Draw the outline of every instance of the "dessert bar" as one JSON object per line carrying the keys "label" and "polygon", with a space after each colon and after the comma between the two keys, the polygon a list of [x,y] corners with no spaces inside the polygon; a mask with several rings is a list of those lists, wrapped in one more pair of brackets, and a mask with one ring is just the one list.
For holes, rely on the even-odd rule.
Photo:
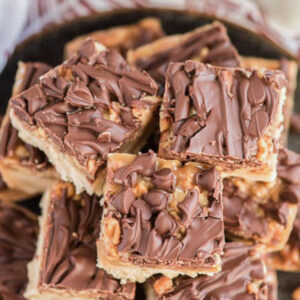
{"label": "dessert bar", "polygon": [[136,66],[141,70],[146,70],[159,84],[162,89],[164,85],[166,72],[168,67],[171,62],[183,62],[188,59],[194,59],[202,62],[220,66],[235,67],[240,64],[240,59],[237,51],[231,42],[227,34],[226,28],[221,24],[215,21],[214,23],[200,27],[190,32],[184,34],[167,36],[160,39],[154,42],[138,48],[137,49],[128,51],[127,58],[128,62]]}
{"label": "dessert bar", "polygon": [[183,274],[194,277],[198,274],[212,274],[220,270],[221,263],[220,256],[223,250],[224,238],[224,232],[221,196],[221,178],[214,168],[204,169],[201,165],[194,163],[187,163],[183,165],[180,161],[159,159],[153,151],[148,153],[135,155],[129,154],[109,154],[108,159],[107,175],[105,187],[104,209],[100,239],[97,243],[99,266],[103,268],[117,278],[140,282],[144,281],[153,274],[160,273],[172,277]]}
{"label": "dessert bar", "polygon": [[38,148],[44,152],[63,180],[73,182],[78,193],[85,190],[90,194],[101,194],[107,154],[113,152],[138,152],[151,133],[155,128],[151,122],[161,100],[156,94],[158,90],[156,83],[147,73],[138,71],[128,65],[119,53],[114,50],[106,50],[104,46],[88,38],[82,45],[78,52],[61,65],[53,69],[41,77],[38,84],[14,97],[10,101],[10,114],[13,126],[18,129],[20,137],[26,142]]}
{"label": "dessert bar", "polygon": [[241,300],[255,299],[264,300],[268,300],[268,289],[266,269],[264,262],[260,257],[256,257],[254,248],[240,243],[226,243],[224,249],[224,254],[222,258],[222,270],[218,273],[212,276],[199,276],[195,278],[191,278],[186,276],[182,276],[172,279],[162,276],[155,276],[147,281],[146,289],[147,291],[147,300],[173,300],[177,299],[186,300],[190,299],[197,300],[222,299]]}
{"label": "dessert bar", "polygon": [[284,73],[280,71],[274,71],[262,69],[224,68],[207,65],[193,61],[187,61],[183,63],[173,63],[169,65],[166,81],[166,88],[160,115],[160,127],[161,135],[159,147],[159,155],[166,159],[193,160],[216,167],[228,176],[238,176],[247,179],[266,181],[273,181],[276,176],[276,171],[278,148],[278,143],[282,130],[283,115],[282,111],[286,96],[286,81]]}
{"label": "dessert bar", "polygon": [[[51,185],[58,176],[55,170],[48,160],[44,153],[32,146],[23,142],[18,136],[18,132],[11,124],[9,114],[9,110],[8,108],[2,123],[0,131],[0,168],[4,181],[10,188],[19,190],[29,195],[33,195],[41,193],[51,186]],[[42,63],[27,63],[19,62],[15,83],[13,90],[13,96],[14,96],[38,83],[39,77],[50,70],[50,66]]]}
{"label": "dessert bar", "polygon": [[284,121],[284,128],[281,137],[281,141],[283,145],[287,145],[288,133],[292,116],[294,104],[294,96],[297,83],[297,78],[298,66],[296,61],[290,60],[283,58],[279,60],[272,59],[268,59],[253,57],[241,57],[241,65],[246,68],[254,68],[252,67],[260,68],[264,68],[274,70],[279,70],[283,71],[286,76],[288,80],[286,99],[283,109]]}
{"label": "dessert bar", "polygon": [[34,258],[28,267],[29,277],[29,283],[24,296],[29,299],[41,299],[46,300],[53,299],[74,299],[78,300],[85,299],[114,299],[119,300],[128,299],[134,299],[135,289],[135,283],[130,283],[121,285],[119,281],[113,278],[104,271],[96,267],[96,240],[99,234],[100,228],[100,220],[102,213],[102,209],[99,204],[99,199],[96,195],[90,196],[85,192],[76,195],[74,186],[69,183],[58,182],[46,192],[41,202],[43,211],[40,220],[40,231],[37,251]]}
{"label": "dessert bar", "polygon": [[300,199],[300,178],[296,179],[295,174],[300,174],[300,156],[293,152],[285,149],[280,149],[278,157],[277,177],[276,182],[270,183],[255,181],[251,181],[239,178],[225,178],[223,184],[224,225],[228,238],[244,240],[265,246],[265,251],[269,252],[281,250],[286,243],[291,233],[297,212]]}
{"label": "dessert bar", "polygon": [[134,49],[143,45],[154,41],[164,36],[164,32],[161,26],[160,20],[155,18],[145,18],[134,24],[114,27],[104,30],[100,30],[96,31],[80,36],[69,42],[65,46],[65,57],[70,58],[77,51],[80,46],[88,37],[94,39],[98,42],[102,44],[109,49],[113,49],[118,50],[121,54],[126,55],[126,52],[131,49]]}

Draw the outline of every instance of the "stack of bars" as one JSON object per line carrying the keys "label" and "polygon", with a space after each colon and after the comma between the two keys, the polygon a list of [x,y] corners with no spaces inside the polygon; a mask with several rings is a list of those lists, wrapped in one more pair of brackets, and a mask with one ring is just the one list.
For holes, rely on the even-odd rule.
{"label": "stack of bars", "polygon": [[[215,22],[181,35],[165,36],[159,20],[149,17],[135,24],[94,32],[84,37],[80,37],[66,45],[64,62],[54,68],[40,62],[20,62],[12,95],[2,122],[0,137],[0,167],[2,178],[0,189],[0,299],[135,299],[137,290],[144,289],[145,299],[192,299],[277,300],[276,270],[300,271],[300,215],[298,211],[300,192],[300,156],[285,148],[293,103],[293,96],[296,84],[297,64],[286,59],[276,60],[240,56],[231,42],[223,25]],[[14,201],[27,199],[43,194],[40,204],[42,212],[39,218]]]}

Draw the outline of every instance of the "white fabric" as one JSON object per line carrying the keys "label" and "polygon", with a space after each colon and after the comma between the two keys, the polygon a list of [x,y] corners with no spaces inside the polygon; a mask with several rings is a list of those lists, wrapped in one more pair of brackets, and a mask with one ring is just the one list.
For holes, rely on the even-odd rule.
{"label": "white fabric", "polygon": [[149,7],[152,8],[166,8],[182,10],[186,10],[213,15],[217,17],[231,22],[255,32],[265,35],[284,48],[291,54],[300,58],[300,36],[299,32],[300,24],[300,19],[298,16],[300,5],[300,0],[184,0],[0,0],[0,72],[17,43],[22,41],[32,35],[39,32],[43,29],[55,24],[59,24],[78,17],[85,16],[98,12],[106,12],[121,8]]}

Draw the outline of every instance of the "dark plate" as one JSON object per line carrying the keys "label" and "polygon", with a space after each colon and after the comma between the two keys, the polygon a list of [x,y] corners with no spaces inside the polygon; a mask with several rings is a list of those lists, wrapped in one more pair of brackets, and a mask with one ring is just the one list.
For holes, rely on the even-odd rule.
{"label": "dark plate", "polygon": [[[191,30],[196,27],[211,22],[211,19],[203,16],[198,16],[187,14],[183,12],[147,10],[141,11],[127,11],[111,14],[97,15],[72,22],[56,28],[33,38],[25,42],[16,49],[6,66],[0,77],[0,93],[2,101],[0,104],[0,110],[3,114],[6,108],[7,102],[10,97],[18,62],[19,60],[28,61],[39,61],[46,62],[51,65],[58,65],[62,60],[63,49],[65,43],[79,35],[84,34],[99,29],[103,29],[118,25],[133,23],[144,17],[155,16],[161,19],[164,28],[167,34],[181,33]],[[284,56],[282,52],[267,41],[259,37],[232,26],[228,24],[228,32],[234,44],[242,55],[248,55],[269,58],[280,58]],[[291,299],[290,295],[294,288],[300,285],[300,273],[291,273],[279,272],[280,300],[287,300]],[[294,135],[290,136],[289,143],[290,148],[298,152],[300,151],[300,140],[299,136]],[[34,201],[27,201],[23,204],[38,212],[38,200]],[[298,84],[298,88],[296,92],[296,100],[300,94],[300,84]],[[300,105],[296,102],[296,109],[300,110]],[[142,299],[142,294],[137,298]],[[297,81],[300,81],[300,76]]]}

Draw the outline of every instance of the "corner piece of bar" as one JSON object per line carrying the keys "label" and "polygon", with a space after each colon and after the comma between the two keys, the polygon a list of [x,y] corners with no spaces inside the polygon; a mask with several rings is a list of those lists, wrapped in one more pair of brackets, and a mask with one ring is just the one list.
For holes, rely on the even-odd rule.
{"label": "corner piece of bar", "polygon": [[134,50],[130,50],[127,55],[127,59],[130,64],[134,65],[141,70],[145,70],[159,83],[161,88],[164,86],[167,69],[171,62],[183,62],[189,59],[194,59],[202,62],[220,66],[235,67],[240,65],[240,56],[228,37],[225,26],[215,21],[214,23],[203,26],[185,34],[166,36],[154,42],[138,48]]}
{"label": "corner piece of bar", "polygon": [[35,256],[28,266],[29,278],[29,283],[25,293],[25,297],[30,300],[37,299],[75,299],[79,300],[90,299],[105,299],[130,300],[134,299],[135,291],[135,283],[130,283],[122,285],[119,281],[113,278],[103,270],[97,268],[96,263],[97,252],[96,247],[96,241],[100,230],[100,226],[99,222],[102,214],[102,209],[99,202],[101,200],[95,195],[91,196],[84,192],[76,195],[74,186],[70,183],[58,182],[49,190],[45,194],[42,200],[42,216],[40,220],[40,232],[38,242],[38,248]]}
{"label": "corner piece of bar", "polygon": [[[4,180],[8,187],[12,189],[16,189],[32,196],[38,194],[42,193],[51,186],[58,176],[55,170],[48,160],[45,154],[38,149],[30,145],[23,142],[18,136],[17,130],[12,126],[9,115],[9,105],[4,116],[0,131],[0,170]],[[51,69],[51,67],[43,63],[19,62],[12,96],[14,96],[38,83],[40,76],[41,76]]]}
{"label": "corner piece of bar", "polygon": [[85,190],[90,194],[96,192],[99,196],[102,192],[102,180],[105,169],[107,154],[115,151],[137,152],[155,128],[151,122],[161,100],[156,96],[158,89],[154,80],[144,72],[140,72],[129,66],[119,53],[113,50],[107,50],[100,44],[90,39],[83,43],[77,54],[61,65],[42,76],[38,84],[11,99],[10,103],[11,107],[10,115],[13,126],[18,129],[20,137],[26,142],[42,150],[47,156],[63,180],[73,182],[78,192]]}
{"label": "corner piece of bar", "polygon": [[136,48],[154,41],[164,36],[164,32],[162,28],[160,20],[156,18],[151,17],[140,20],[136,23],[128,25],[120,26],[113,27],[105,30],[100,30],[96,31],[80,36],[69,42],[65,46],[64,52],[65,58],[70,58],[80,47],[83,42],[88,38],[93,38],[98,42],[102,44],[109,49],[114,49],[119,51],[122,55],[126,55],[128,50]]}
{"label": "corner piece of bar", "polygon": [[160,126],[161,136],[159,146],[159,153],[161,157],[170,159],[193,160],[216,167],[228,176],[238,176],[247,179],[266,181],[273,181],[276,176],[276,170],[278,150],[278,145],[282,130],[283,115],[282,111],[286,96],[286,83],[285,75],[280,71],[273,71],[262,69],[222,68],[191,61],[183,63],[173,63],[169,66],[166,81],[166,87],[160,117]]}
{"label": "corner piece of bar", "polygon": [[27,276],[27,263],[33,258],[35,251],[38,232],[38,223],[37,216],[20,206],[14,205],[0,200],[0,299],[23,299],[23,293],[26,287],[28,279]]}
{"label": "corner piece of bar", "polygon": [[224,236],[221,178],[214,168],[204,169],[201,165],[191,162],[183,165],[180,161],[159,159],[153,151],[145,154],[134,155],[130,154],[110,154],[108,160],[107,175],[104,200],[104,209],[101,235],[97,243],[98,255],[98,265],[117,278],[142,282],[152,275],[158,273],[173,277],[184,274],[194,277],[198,274],[212,274],[220,271],[221,261],[220,256],[223,250]]}
{"label": "corner piece of bar", "polygon": [[286,96],[286,101],[283,108],[283,112],[284,120],[283,122],[284,126],[280,141],[283,146],[287,145],[288,136],[294,105],[294,97],[297,84],[297,80],[298,66],[297,62],[293,60],[289,60],[285,58],[282,58],[278,60],[274,59],[269,59],[254,57],[241,57],[241,66],[247,68],[264,68],[272,70],[281,70],[285,74],[288,81]]}
{"label": "corner piece of bar", "polygon": [[256,181],[251,181],[235,177],[229,178],[225,178],[223,182],[224,187],[223,192],[224,218],[225,231],[227,232],[227,238],[242,240],[247,243],[251,242],[257,244],[264,246],[266,252],[279,251],[284,247],[289,238],[297,214],[298,204],[300,201],[300,155],[286,149],[280,149],[279,153],[277,170],[278,176],[275,182],[271,183]]}
{"label": "corner piece of bar", "polygon": [[222,270],[218,273],[212,276],[199,276],[195,278],[191,278],[186,276],[180,276],[174,279],[170,279],[162,276],[155,276],[148,280],[146,288],[147,292],[147,300],[173,300],[177,299],[184,300],[192,299],[195,300],[218,299],[247,300],[253,299],[268,300],[268,283],[265,264],[261,257],[254,252],[256,248],[239,243],[229,243],[225,243],[224,252],[222,259]]}

